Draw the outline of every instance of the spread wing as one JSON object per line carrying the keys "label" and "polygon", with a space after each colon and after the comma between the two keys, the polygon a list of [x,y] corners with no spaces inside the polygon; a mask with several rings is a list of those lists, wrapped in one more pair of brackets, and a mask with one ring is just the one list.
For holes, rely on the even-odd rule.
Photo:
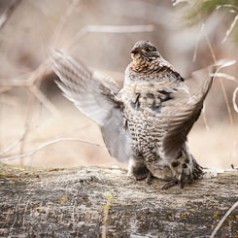
{"label": "spread wing", "polygon": [[65,53],[58,51],[53,51],[51,54],[51,59],[54,72],[55,72],[61,81],[57,83],[66,97],[74,103],[76,107],[94,121],[100,126],[105,143],[111,155],[122,162],[128,161],[131,154],[131,149],[129,141],[130,139],[128,132],[122,128],[124,123],[122,111],[122,106],[121,102],[117,101],[115,96],[119,89],[110,78],[97,72],[92,71],[81,62],[79,61],[76,62],[72,57]]}
{"label": "spread wing", "polygon": [[168,157],[176,155],[183,144],[186,142],[187,136],[193,125],[198,118],[201,112],[203,105],[204,100],[208,92],[211,87],[213,80],[213,75],[205,80],[203,80],[203,83],[197,91],[196,93],[192,94],[185,90],[179,90],[172,95],[173,99],[166,101],[163,105],[161,111],[160,117],[161,121],[161,125],[165,128],[166,133],[163,140],[163,151]]}

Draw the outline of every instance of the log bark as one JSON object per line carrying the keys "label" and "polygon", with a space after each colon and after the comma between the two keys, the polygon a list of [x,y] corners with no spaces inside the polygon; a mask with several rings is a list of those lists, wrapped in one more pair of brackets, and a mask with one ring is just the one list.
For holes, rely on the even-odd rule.
{"label": "log bark", "polygon": [[[225,172],[213,177],[202,179],[182,189],[175,187],[168,190],[160,190],[163,182],[155,179],[150,186],[143,181],[138,182],[126,175],[126,171],[120,169],[92,168],[83,168],[51,170],[21,169],[0,165],[0,237],[82,237],[113,237],[117,238],[168,237],[210,237],[214,229],[227,211],[238,200],[238,171]],[[238,209],[236,208],[226,218],[223,224],[216,233],[215,237],[238,237]]]}

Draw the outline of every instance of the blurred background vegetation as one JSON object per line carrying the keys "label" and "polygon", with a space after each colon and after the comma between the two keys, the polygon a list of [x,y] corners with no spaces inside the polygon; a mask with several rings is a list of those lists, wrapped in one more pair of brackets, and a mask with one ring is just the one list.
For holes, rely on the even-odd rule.
{"label": "blurred background vegetation", "polygon": [[[56,77],[51,70],[48,63],[48,56],[52,48],[62,49],[66,50],[75,57],[81,59],[89,66],[107,73],[120,83],[123,83],[123,73],[130,60],[130,49],[137,40],[149,40],[158,46],[159,50],[163,57],[172,63],[185,78],[189,77],[193,71],[206,67],[221,59],[238,60],[238,0],[179,0],[175,1],[161,0],[59,0],[0,0],[0,60],[1,64],[0,79],[0,161],[12,164],[43,167],[70,167],[82,165],[115,166],[123,166],[110,157],[103,143],[98,127],[73,107],[71,103],[64,99],[54,82]],[[207,99],[204,112],[189,137],[189,143],[192,151],[200,163],[206,167],[228,168],[232,165],[238,166],[238,111],[237,107],[238,99],[238,71],[237,63],[220,72]]]}

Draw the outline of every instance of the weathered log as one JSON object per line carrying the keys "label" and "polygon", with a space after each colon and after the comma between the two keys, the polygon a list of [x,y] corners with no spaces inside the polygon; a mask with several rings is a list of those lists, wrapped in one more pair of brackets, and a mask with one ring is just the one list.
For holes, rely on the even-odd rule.
{"label": "weathered log", "polygon": [[[151,185],[147,185],[145,181],[138,182],[126,175],[126,171],[119,169],[91,168],[84,168],[53,170],[16,169],[6,166],[0,166],[0,237],[93,237],[110,237],[123,238],[130,237],[134,238],[149,237],[209,237],[226,212],[238,200],[238,171],[232,171],[219,174],[215,177],[205,178],[183,188],[175,187],[168,190],[161,190],[162,181],[154,180]],[[215,237],[238,237],[238,209],[236,208],[226,218],[223,224],[216,233]]]}

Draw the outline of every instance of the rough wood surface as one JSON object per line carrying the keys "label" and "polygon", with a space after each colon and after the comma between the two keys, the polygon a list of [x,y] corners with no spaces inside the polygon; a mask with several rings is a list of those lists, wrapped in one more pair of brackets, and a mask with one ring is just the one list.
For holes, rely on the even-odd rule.
{"label": "rough wood surface", "polygon": [[[213,230],[226,212],[238,200],[238,172],[234,171],[226,172],[210,178],[205,178],[183,189],[175,187],[163,192],[160,188],[163,183],[154,179],[152,185],[148,185],[144,182],[136,182],[126,175],[126,171],[118,169],[84,168],[61,170],[44,170],[16,169],[6,166],[0,166],[0,237],[15,237],[19,238],[26,237],[113,237],[117,238],[168,237],[210,237]],[[227,218],[215,237],[238,237],[238,209],[234,209]]]}

